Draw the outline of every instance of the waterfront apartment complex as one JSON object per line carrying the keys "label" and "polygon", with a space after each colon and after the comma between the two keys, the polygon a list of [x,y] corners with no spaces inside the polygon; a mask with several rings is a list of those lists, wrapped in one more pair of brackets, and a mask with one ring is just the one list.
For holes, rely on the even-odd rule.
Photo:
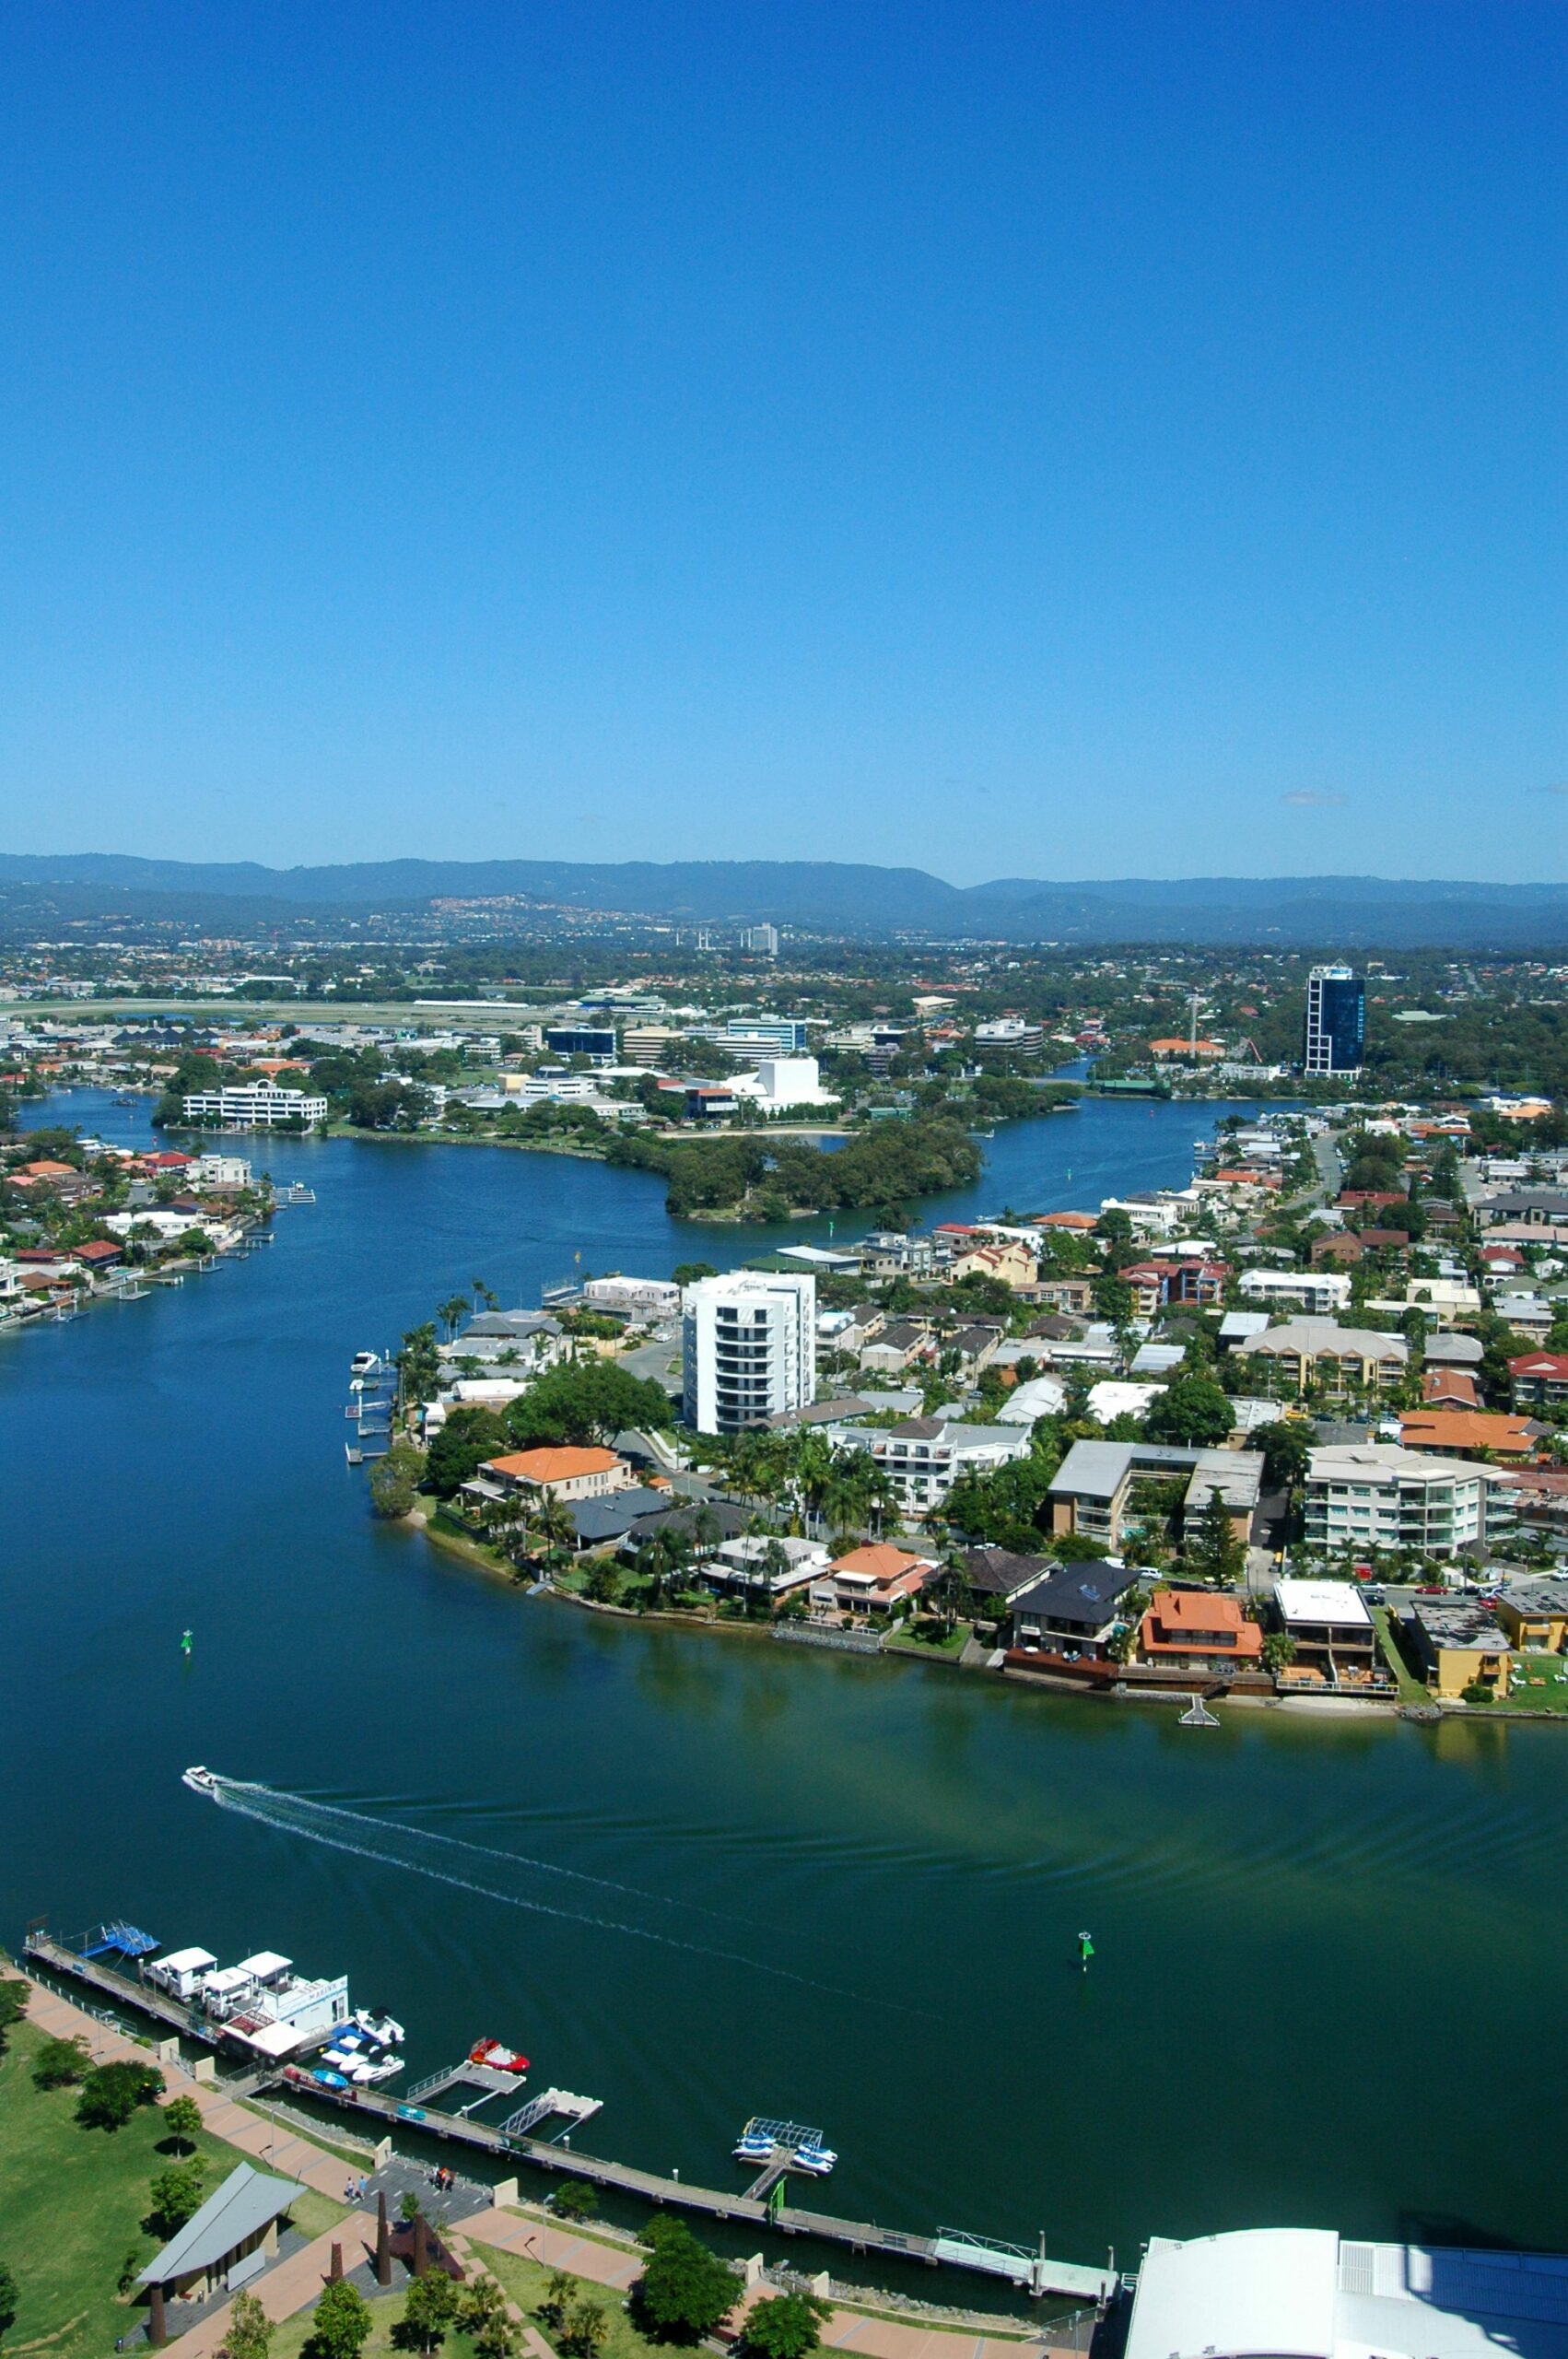
{"label": "waterfront apartment complex", "polygon": [[1320,966],[1311,968],[1306,988],[1303,1066],[1307,1076],[1359,1074],[1363,1064],[1365,1025],[1365,982],[1345,966]]}
{"label": "waterfront apartment complex", "polygon": [[735,1433],[810,1403],[814,1397],[816,1290],[813,1276],[743,1271],[696,1282],[686,1292],[684,1322],[684,1401],[685,1422],[700,1433]]}
{"label": "waterfront apartment complex", "polygon": [[215,1090],[187,1094],[181,1102],[186,1121],[218,1121],[226,1129],[243,1130],[275,1127],[298,1122],[309,1128],[326,1121],[330,1105],[326,1096],[311,1096],[268,1082],[231,1084]]}
{"label": "waterfront apartment complex", "polygon": [[1319,1447],[1310,1453],[1305,1497],[1306,1543],[1312,1553],[1332,1555],[1354,1548],[1406,1552],[1446,1558],[1470,1544],[1487,1545],[1515,1528],[1515,1503],[1508,1474],[1485,1464],[1416,1452],[1392,1443]]}

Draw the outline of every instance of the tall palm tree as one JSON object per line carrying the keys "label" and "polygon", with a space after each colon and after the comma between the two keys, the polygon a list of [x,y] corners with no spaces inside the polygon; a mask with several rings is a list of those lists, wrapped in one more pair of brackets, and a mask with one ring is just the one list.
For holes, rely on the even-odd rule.
{"label": "tall palm tree", "polygon": [[826,1436],[817,1428],[802,1428],[790,1438],[790,1472],[792,1492],[809,1531],[813,1511],[820,1515],[825,1489],[831,1481],[834,1452]]}
{"label": "tall palm tree", "polygon": [[449,1342],[454,1334],[459,1325],[470,1310],[467,1295],[452,1297],[439,1306],[438,1316],[446,1331]]}
{"label": "tall palm tree", "polygon": [[877,1537],[881,1539],[886,1515],[902,1510],[902,1499],[896,1485],[884,1468],[872,1460],[867,1484],[866,1499],[867,1511]]}
{"label": "tall palm tree", "polygon": [[569,1556],[577,1542],[577,1527],[566,1504],[551,1491],[545,1491],[539,1499],[532,1517],[532,1531],[536,1547],[542,1551],[545,1566],[552,1567]]}

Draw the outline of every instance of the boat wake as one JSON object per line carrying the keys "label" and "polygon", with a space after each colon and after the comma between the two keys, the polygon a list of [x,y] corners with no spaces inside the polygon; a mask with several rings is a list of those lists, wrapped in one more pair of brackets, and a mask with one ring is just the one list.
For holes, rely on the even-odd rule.
{"label": "boat wake", "polygon": [[[341,1806],[324,1803],[258,1782],[234,1779],[206,1769],[186,1773],[184,1782],[218,1804],[265,1825],[534,1913],[592,1927],[730,1964],[835,1997],[864,2001],[866,1995],[806,1975],[770,1960],[685,1936],[680,1932],[569,1905],[565,1891],[556,1902],[522,1888],[532,1877],[554,1879],[553,1892],[564,1884],[603,1893],[661,1911],[692,1913],[741,1926],[742,1920],[591,1874],[459,1838],[412,1828]],[[927,2010],[904,2005],[899,2012],[924,2015]]]}

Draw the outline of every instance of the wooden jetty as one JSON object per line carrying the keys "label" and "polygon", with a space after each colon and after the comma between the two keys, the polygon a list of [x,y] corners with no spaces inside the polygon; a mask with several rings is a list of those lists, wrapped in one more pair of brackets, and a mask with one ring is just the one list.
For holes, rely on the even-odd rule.
{"label": "wooden jetty", "polygon": [[[617,2190],[648,2202],[747,2224],[933,2267],[954,2266],[1002,2278],[1031,2296],[1060,2295],[1095,2305],[1109,2300],[1118,2283],[1114,2270],[1084,2267],[1051,2259],[1037,2251],[942,2228],[934,2236],[906,2233],[787,2203],[772,2164],[763,2177],[772,2188],[768,2195],[717,2189],[583,2152],[557,2138],[536,2137],[532,2131],[556,2114],[575,2125],[600,2111],[600,2102],[555,2088],[527,2103],[499,2126],[413,2100],[466,2084],[481,2090],[478,2103],[496,2094],[477,2075],[516,2085],[516,2078],[466,2061],[415,2085],[402,2100],[371,2086],[330,2087],[316,2079],[309,2068],[288,2063],[273,2074],[248,2073],[246,2090],[281,2083],[296,2093],[367,2122],[405,2126],[431,2138]],[[23,1954],[209,2048],[224,2045],[222,2027],[158,1989],[82,1955],[34,1927],[28,1931]]]}

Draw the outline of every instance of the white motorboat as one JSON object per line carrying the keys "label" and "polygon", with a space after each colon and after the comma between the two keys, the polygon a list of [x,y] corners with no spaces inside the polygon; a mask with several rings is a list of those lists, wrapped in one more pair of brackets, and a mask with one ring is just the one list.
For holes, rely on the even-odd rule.
{"label": "white motorboat", "polygon": [[208,1796],[215,1796],[217,1790],[217,1779],[216,1774],[202,1766],[193,1766],[186,1768],[182,1774],[181,1782],[193,1790]]}
{"label": "white motorboat", "polygon": [[405,2037],[404,2027],[388,2014],[376,2015],[371,2010],[357,2009],[352,2021],[370,2040],[381,2047],[388,2048],[403,2045]]}

